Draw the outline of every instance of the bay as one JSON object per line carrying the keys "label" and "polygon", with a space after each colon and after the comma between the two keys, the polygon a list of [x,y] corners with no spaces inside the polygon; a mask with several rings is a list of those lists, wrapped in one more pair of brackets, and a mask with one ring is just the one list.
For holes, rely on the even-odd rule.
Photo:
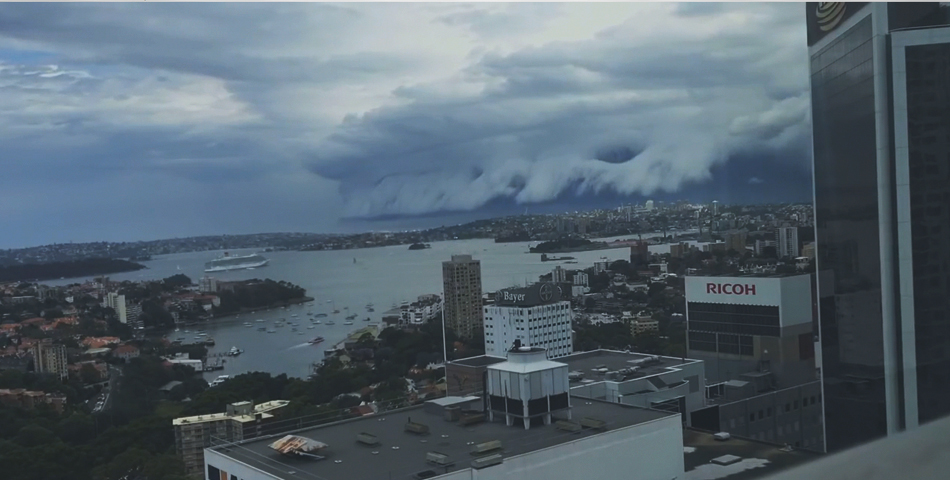
{"label": "bay", "polygon": [[[409,251],[406,245],[363,249],[307,252],[291,251],[262,253],[270,265],[258,269],[216,272],[211,276],[226,281],[266,278],[287,281],[305,288],[308,296],[315,298],[314,306],[300,305],[223,318],[183,331],[169,333],[169,338],[184,337],[183,343],[196,342],[196,329],[203,329],[217,344],[209,349],[209,354],[222,354],[235,346],[245,351],[238,357],[225,357],[225,370],[202,374],[209,380],[221,374],[235,375],[250,371],[261,371],[303,378],[310,374],[312,363],[323,359],[325,351],[340,342],[351,332],[370,324],[379,324],[383,313],[402,302],[411,301],[424,294],[442,294],[441,262],[449,260],[453,254],[468,254],[481,261],[483,290],[487,292],[537,281],[539,276],[551,272],[557,264],[567,269],[588,268],[603,257],[609,260],[629,259],[629,247],[556,255],[575,257],[576,265],[557,262],[541,262],[539,254],[527,254],[530,242],[496,243],[490,239],[433,242],[430,249]],[[196,283],[204,274],[204,264],[224,252],[205,251],[159,256],[141,263],[147,266],[145,270],[108,275],[114,281],[137,281],[158,280],[180,273],[188,276]],[[256,330],[261,325],[270,327],[280,317],[299,325],[294,333],[289,325],[275,329],[277,333],[267,333]],[[92,277],[42,282],[51,285],[64,285],[91,280]],[[311,329],[310,312],[330,314]],[[230,255],[250,254],[260,250],[229,250]],[[344,316],[358,314],[352,325],[343,325]],[[323,336],[325,341],[317,345],[306,343],[315,336]],[[668,245],[651,246],[652,251],[669,252]],[[375,312],[368,312],[365,307],[371,302]],[[432,345],[433,352],[441,351],[441,345]],[[326,325],[325,321],[333,319],[336,325]],[[342,312],[332,315],[333,306]],[[243,326],[249,320],[253,327]]]}

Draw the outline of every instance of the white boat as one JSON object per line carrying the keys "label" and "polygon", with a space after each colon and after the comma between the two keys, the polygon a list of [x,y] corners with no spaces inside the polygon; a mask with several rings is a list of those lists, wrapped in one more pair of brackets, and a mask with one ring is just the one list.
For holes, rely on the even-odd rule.
{"label": "white boat", "polygon": [[221,384],[230,379],[230,375],[222,375],[218,377],[214,380],[214,381],[210,383],[210,387],[214,387]]}
{"label": "white boat", "polygon": [[351,321],[346,321],[342,324],[347,325],[353,325],[353,322]]}
{"label": "white boat", "polygon": [[205,264],[204,272],[214,272],[235,270],[262,267],[267,265],[269,261],[260,255],[256,254],[241,256],[231,256],[226,252],[222,256]]}
{"label": "white boat", "polygon": [[232,347],[228,353],[231,356],[237,356],[244,352],[240,348],[239,350],[236,346],[232,346]]}

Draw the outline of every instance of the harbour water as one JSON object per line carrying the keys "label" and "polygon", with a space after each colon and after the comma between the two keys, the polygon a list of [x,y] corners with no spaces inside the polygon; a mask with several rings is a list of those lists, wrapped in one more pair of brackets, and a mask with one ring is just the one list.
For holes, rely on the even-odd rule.
{"label": "harbour water", "polygon": [[[203,330],[217,342],[208,352],[223,353],[235,346],[245,351],[241,356],[227,357],[224,370],[205,373],[208,380],[222,374],[235,375],[250,371],[262,371],[294,377],[307,377],[312,363],[323,359],[324,351],[341,341],[351,332],[372,323],[379,324],[383,313],[399,303],[414,300],[420,295],[430,293],[442,295],[441,263],[455,254],[469,254],[481,261],[483,290],[490,291],[537,281],[539,275],[549,273],[557,265],[567,268],[587,268],[603,256],[610,260],[629,259],[629,248],[590,251],[556,255],[575,257],[576,265],[559,262],[541,262],[539,254],[528,254],[529,242],[495,244],[490,238],[432,243],[430,249],[409,251],[406,245],[365,249],[305,252],[292,251],[262,253],[270,262],[268,266],[255,269],[218,272],[209,275],[224,281],[263,278],[287,281],[305,288],[308,296],[315,298],[313,307],[305,304],[229,317],[178,332],[169,332],[169,339],[184,337],[183,343],[196,342],[197,330]],[[219,256],[221,252],[206,251],[160,256],[143,263],[149,269],[110,275],[113,281],[138,281],[162,279],[179,273],[187,275],[196,283],[204,274],[204,263]],[[42,282],[51,285],[62,285],[87,281],[90,277]],[[295,333],[290,325],[273,329],[274,321],[281,318],[298,325]],[[310,312],[329,314],[311,329]],[[311,346],[308,341],[317,336],[325,337],[325,342]],[[345,315],[356,314],[353,325],[344,325]],[[257,250],[232,250],[230,254],[250,254]],[[257,331],[260,325],[272,328],[276,333]],[[660,245],[650,249],[668,252],[668,246]],[[374,304],[374,312],[367,312],[366,304]],[[334,307],[341,311],[336,316],[331,313]],[[441,346],[433,345],[433,351],[441,351]],[[326,325],[327,320],[333,320],[336,325]]]}

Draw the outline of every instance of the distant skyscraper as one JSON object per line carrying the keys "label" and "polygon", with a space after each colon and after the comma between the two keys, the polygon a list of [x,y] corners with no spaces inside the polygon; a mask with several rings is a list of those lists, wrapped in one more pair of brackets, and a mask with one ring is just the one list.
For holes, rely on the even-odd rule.
{"label": "distant skyscraper", "polygon": [[950,413],[950,201],[950,116],[950,19],[943,3],[807,3],[806,8],[811,78],[815,212],[816,265],[819,272],[831,271],[834,295],[819,305],[820,338],[827,447],[834,451],[905,430]]}
{"label": "distant skyscraper", "polygon": [[472,255],[453,255],[451,261],[443,262],[444,312],[446,326],[461,338],[470,338],[475,334],[483,330],[482,299],[482,289],[480,261],[472,259]]}
{"label": "distant skyscraper", "polygon": [[798,227],[781,227],[776,230],[776,246],[778,258],[795,258],[799,256],[799,248]]}
{"label": "distant skyscraper", "polygon": [[557,283],[563,283],[568,282],[567,275],[567,270],[566,270],[559,266],[556,266],[552,273],[552,282]]}
{"label": "distant skyscraper", "polygon": [[712,211],[713,215],[718,215],[719,213],[719,202],[717,201],[713,201],[712,204]]}
{"label": "distant skyscraper", "polygon": [[39,373],[55,374],[61,379],[68,378],[67,360],[66,349],[64,345],[51,343],[49,340],[44,340],[37,343],[32,347],[32,351],[34,359],[34,370]]}

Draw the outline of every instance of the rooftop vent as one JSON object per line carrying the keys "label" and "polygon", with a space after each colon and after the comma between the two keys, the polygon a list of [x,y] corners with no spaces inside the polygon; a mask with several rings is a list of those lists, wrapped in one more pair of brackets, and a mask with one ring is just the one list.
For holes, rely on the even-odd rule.
{"label": "rooftop vent", "polygon": [[461,415],[459,419],[459,426],[467,426],[476,424],[484,422],[486,418],[486,415],[482,413],[471,413],[469,414]]}
{"label": "rooftop vent", "polygon": [[372,434],[363,432],[357,434],[357,442],[367,445],[377,445],[380,443],[378,437]]}
{"label": "rooftop vent", "polygon": [[560,420],[555,423],[555,427],[560,430],[571,432],[577,432],[582,430],[582,425],[578,423],[566,420]]}
{"label": "rooftop vent", "polygon": [[487,453],[493,451],[502,449],[502,442],[499,440],[493,440],[491,441],[485,442],[477,444],[471,446],[470,450],[470,454],[474,455]]}
{"label": "rooftop vent", "polygon": [[479,469],[503,463],[503,458],[501,454],[493,454],[473,460],[471,463],[471,467],[475,469]]}
{"label": "rooftop vent", "polygon": [[584,417],[579,420],[579,422],[583,427],[600,430],[606,430],[607,425],[605,421],[590,417]]}
{"label": "rooftop vent", "polygon": [[405,431],[408,432],[420,435],[424,435],[429,433],[429,427],[426,425],[421,423],[409,421],[405,425]]}
{"label": "rooftop vent", "polygon": [[436,452],[427,452],[426,457],[426,462],[437,465],[443,467],[454,465],[455,462],[447,455],[442,453]]}

